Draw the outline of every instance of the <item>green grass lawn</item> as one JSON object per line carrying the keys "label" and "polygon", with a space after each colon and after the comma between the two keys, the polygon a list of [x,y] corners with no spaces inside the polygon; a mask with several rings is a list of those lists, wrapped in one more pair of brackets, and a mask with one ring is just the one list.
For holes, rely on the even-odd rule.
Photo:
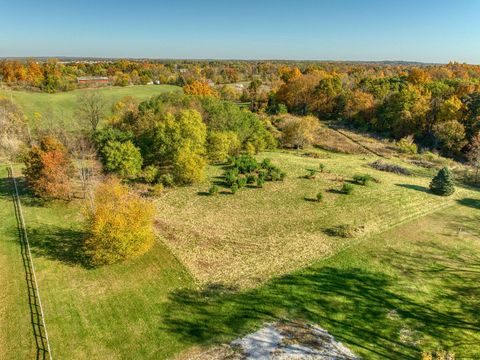
{"label": "green grass lawn", "polygon": [[[267,182],[263,189],[246,188],[233,195],[226,188],[217,196],[209,196],[205,194],[213,181],[221,184],[222,167],[209,167],[210,182],[192,187],[186,187],[168,191],[157,202],[157,216],[160,233],[165,234],[165,242],[201,283],[216,282],[246,286],[255,286],[269,278],[293,271],[314,261],[334,255],[340,250],[356,243],[360,238],[345,238],[329,235],[329,229],[346,224],[363,228],[363,238],[449,205],[456,199],[470,196],[471,191],[459,188],[455,195],[449,198],[439,197],[428,192],[428,183],[435,172],[407,164],[398,159],[388,160],[400,163],[414,172],[415,176],[403,176],[375,170],[368,166],[376,157],[361,155],[347,155],[318,152],[324,159],[317,159],[290,152],[271,152],[259,155],[259,159],[267,157],[287,172],[287,178],[280,182]],[[343,180],[349,181],[355,173],[373,175],[379,182],[366,186],[354,185],[355,189],[351,196],[338,193]],[[325,164],[327,173],[319,174],[315,180],[304,179],[308,169],[318,169],[320,163]],[[320,203],[312,201],[320,190],[324,193],[324,201]]]}
{"label": "green grass lawn", "polygon": [[94,90],[90,89],[82,89],[66,92],[61,92],[52,94],[21,91],[15,91],[4,89],[0,89],[0,96],[11,98],[21,107],[30,122],[33,121],[35,112],[42,114],[42,121],[46,122],[48,117],[56,120],[60,120],[70,127],[74,120],[74,113],[79,94],[90,91],[97,91],[103,94],[107,100],[110,109],[111,105],[125,96],[133,96],[141,100],[145,100],[154,95],[169,92],[182,92],[180,87],[169,85],[135,85],[137,86],[119,87],[107,87]]}
{"label": "green grass lawn", "polygon": [[[22,197],[25,217],[33,254],[54,359],[100,359],[165,358],[184,347],[175,337],[164,330],[163,318],[168,295],[171,290],[192,286],[192,279],[185,269],[159,241],[147,255],[135,261],[97,269],[90,269],[83,264],[80,254],[81,246],[80,205],[75,203],[70,204],[58,203],[46,205],[39,203],[24,193]],[[0,170],[1,185],[0,202],[0,283],[2,290],[0,300],[0,320],[1,324],[0,343],[2,359],[14,359],[33,358],[35,353],[24,271],[21,258],[18,236],[10,194],[10,185],[6,179],[5,167],[1,165]]]}
{"label": "green grass lawn", "polygon": [[480,201],[468,199],[435,213],[369,238],[357,245],[339,253],[327,260],[318,262],[303,270],[275,279],[264,285],[252,290],[238,293],[235,289],[220,286],[207,288],[201,291],[181,290],[171,295],[165,319],[171,332],[177,334],[179,340],[191,345],[204,345],[228,341],[258,328],[259,324],[280,319],[297,320],[319,324],[365,359],[420,359],[421,351],[449,350],[455,353],[458,359],[480,359],[480,289],[478,282],[480,271],[480,233],[478,229]]}
{"label": "green grass lawn", "polygon": [[[202,347],[230,340],[257,328],[265,322],[280,319],[302,320],[319,324],[366,359],[418,359],[420,350],[451,349],[460,358],[480,358],[480,324],[479,317],[480,233],[478,229],[480,197],[476,191],[458,188],[454,197],[446,199],[427,193],[430,171],[406,164],[416,174],[410,177],[380,172],[365,166],[374,158],[361,155],[340,155],[321,152],[322,160],[302,157],[294,153],[263,153],[288,172],[285,182],[266,183],[263,189],[243,189],[233,196],[226,190],[214,197],[203,195],[211,183],[170,190],[156,200],[158,228],[161,239],[147,255],[127,263],[93,269],[83,264],[81,253],[81,205],[77,203],[40,204],[24,192],[22,198],[54,359],[164,359],[193,347]],[[5,170],[0,167],[0,284],[4,290],[0,296],[0,347],[6,359],[28,358],[35,352],[17,230]],[[326,190],[340,188],[339,176],[349,178],[356,173],[368,173],[379,179],[381,183],[355,187],[355,193],[348,196]],[[366,226],[364,236],[350,239],[328,236],[324,230],[344,222]],[[320,174],[315,180],[303,179],[307,168],[316,168],[321,161],[331,173]],[[309,201],[320,189],[325,190],[325,202],[321,204]],[[209,167],[210,180],[219,182],[220,167]]]}

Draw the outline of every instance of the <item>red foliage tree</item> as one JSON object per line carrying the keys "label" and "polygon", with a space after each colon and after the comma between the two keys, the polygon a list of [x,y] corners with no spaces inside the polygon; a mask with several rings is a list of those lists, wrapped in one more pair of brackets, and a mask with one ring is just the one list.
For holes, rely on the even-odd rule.
{"label": "red foliage tree", "polygon": [[49,199],[71,199],[72,179],[74,169],[68,153],[65,147],[55,137],[44,137],[41,141],[39,146],[33,146],[27,155],[24,160],[25,166],[24,173],[27,180],[28,184],[36,196]]}

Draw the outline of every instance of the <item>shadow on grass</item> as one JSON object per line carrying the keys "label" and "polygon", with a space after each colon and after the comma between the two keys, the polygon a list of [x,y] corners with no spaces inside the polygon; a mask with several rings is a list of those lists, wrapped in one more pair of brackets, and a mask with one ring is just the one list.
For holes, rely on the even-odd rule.
{"label": "shadow on grass", "polygon": [[417,185],[409,184],[394,184],[397,186],[405,188],[422,192],[426,193],[430,193],[430,190],[426,187]]}
{"label": "shadow on grass", "polygon": [[[46,203],[42,199],[35,197],[28,189],[26,185],[25,178],[21,177],[16,179],[18,188],[19,196],[20,194],[22,204],[27,206],[34,207],[42,206]],[[0,198],[11,200],[14,189],[11,180],[7,177],[3,178],[0,178]]]}
{"label": "shadow on grass", "polygon": [[27,228],[27,232],[33,254],[41,256],[70,265],[79,265],[85,268],[93,268],[88,259],[84,251],[84,246],[85,233],[76,229],[65,228],[49,225],[36,228]]}
{"label": "shadow on grass", "polygon": [[345,195],[345,192],[341,190],[337,189],[328,189],[327,192],[335,194],[338,194]]}
{"label": "shadow on grass", "polygon": [[468,198],[465,198],[457,200],[458,203],[465,206],[477,209],[480,209],[480,200],[478,199]]}
{"label": "shadow on grass", "polygon": [[211,194],[209,192],[205,191],[201,191],[197,192],[197,195],[200,196],[211,196]]}
{"label": "shadow on grass", "polygon": [[[438,291],[405,291],[405,284],[399,286],[397,277],[380,272],[356,268],[312,267],[300,272],[274,280],[262,287],[244,292],[239,292],[218,286],[214,289],[194,290],[181,290],[172,294],[166,308],[165,326],[167,331],[177,336],[180,341],[190,345],[204,345],[226,342],[250,332],[265,322],[281,319],[301,320],[320,325],[364,358],[373,359],[418,359],[422,350],[419,345],[433,349],[439,347],[447,348],[462,346],[473,355],[478,348],[468,347],[480,341],[480,319],[477,314],[480,308],[479,263],[466,263],[464,258],[450,259],[450,265],[439,268],[430,274],[438,284]],[[409,253],[396,253],[392,264],[403,271],[420,272],[425,269],[425,260]],[[382,255],[387,263],[393,257],[390,252]],[[468,265],[478,270],[463,270]]]}

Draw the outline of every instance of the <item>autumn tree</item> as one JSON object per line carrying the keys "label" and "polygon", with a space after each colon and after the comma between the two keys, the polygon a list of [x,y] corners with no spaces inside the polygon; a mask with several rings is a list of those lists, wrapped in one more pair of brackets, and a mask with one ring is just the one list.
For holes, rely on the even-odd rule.
{"label": "autumn tree", "polygon": [[465,134],[465,127],[458,121],[453,119],[434,125],[433,131],[435,136],[441,143],[444,148],[448,151],[452,153],[457,153],[466,145]]}
{"label": "autumn tree", "polygon": [[90,127],[92,131],[96,130],[101,120],[105,117],[106,113],[107,105],[106,100],[103,95],[99,92],[95,91],[84,91],[77,99],[77,104],[76,113],[80,121]]}
{"label": "autumn tree", "polygon": [[157,167],[163,172],[173,175],[177,183],[186,184],[197,182],[203,179],[206,162],[206,141],[207,129],[199,112],[195,110],[180,110],[174,113],[170,112],[162,114],[153,114],[149,111],[139,116],[136,120],[134,132],[138,134],[136,141],[140,148],[146,165],[153,165]]}
{"label": "autumn tree", "polygon": [[40,142],[39,146],[34,145],[27,154],[24,159],[25,168],[24,172],[28,185],[36,196],[48,199],[70,199],[72,194],[72,179],[74,172],[74,168],[71,161],[65,146],[53,137],[45,137]]}
{"label": "autumn tree", "polygon": [[424,94],[417,88],[413,86],[407,86],[398,92],[394,93],[384,101],[378,112],[378,119],[374,125],[376,130],[385,131],[390,132],[395,138],[401,138],[409,135],[422,133],[426,126],[426,116],[429,109],[429,94]]}
{"label": "autumn tree", "polygon": [[479,181],[478,180],[478,175],[480,167],[480,132],[477,132],[473,137],[468,147],[467,158],[470,164],[474,167],[475,167],[475,182]]}
{"label": "autumn tree", "polygon": [[26,141],[28,137],[28,128],[26,120],[22,112],[18,106],[10,100],[0,96],[0,156],[6,156],[13,158],[19,155],[22,146]]}
{"label": "autumn tree", "polygon": [[202,81],[196,80],[188,84],[183,87],[184,92],[187,96],[188,95],[207,96],[218,97],[218,93],[205,81]]}
{"label": "autumn tree", "polygon": [[426,83],[431,80],[430,79],[431,77],[429,73],[425,70],[421,68],[416,67],[411,69],[406,80],[415,85],[417,85]]}
{"label": "autumn tree", "polygon": [[342,113],[347,119],[351,119],[358,124],[362,125],[369,124],[375,113],[375,100],[373,95],[369,93],[364,92],[360,90],[355,90],[355,91],[347,93],[344,99],[345,103]]}
{"label": "autumn tree", "polygon": [[241,145],[239,140],[236,134],[232,131],[228,131],[222,132],[215,131],[208,134],[207,145],[207,149],[208,157],[214,162],[220,163],[224,162],[231,156],[238,154]]}
{"label": "autumn tree", "polygon": [[313,143],[320,129],[318,119],[312,116],[299,117],[295,116],[287,115],[281,118],[278,125],[282,132],[281,142],[285,147],[294,148],[303,148]]}
{"label": "autumn tree", "polygon": [[155,237],[153,229],[154,211],[153,205],[139,196],[129,191],[127,187],[121,184],[118,180],[110,179],[98,186],[91,201],[86,204],[86,228],[88,236],[85,242],[86,253],[94,265],[110,264],[137,257],[145,253],[152,247]]}
{"label": "autumn tree", "polygon": [[312,105],[312,110],[318,113],[321,117],[331,118],[337,115],[341,109],[339,105],[340,105],[340,96],[343,91],[342,82],[339,76],[328,76],[323,78],[314,89],[315,99]]}

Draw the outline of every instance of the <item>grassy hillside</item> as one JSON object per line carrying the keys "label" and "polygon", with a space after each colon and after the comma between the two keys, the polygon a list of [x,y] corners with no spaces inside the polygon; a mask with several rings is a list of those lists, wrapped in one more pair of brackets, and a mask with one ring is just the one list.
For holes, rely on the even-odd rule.
{"label": "grassy hillside", "polygon": [[[249,291],[238,293],[230,288],[218,286],[201,291],[179,291],[172,295],[166,314],[166,321],[171,332],[190,344],[203,345],[225,342],[257,329],[262,323],[279,319],[297,320],[318,324],[323,327],[364,359],[378,359],[419,360],[421,351],[451,350],[460,359],[478,359],[480,352],[480,320],[477,315],[480,304],[480,289],[477,284],[480,260],[480,234],[478,230],[478,217],[480,206],[478,193],[475,200],[462,199],[454,205],[422,218],[371,237],[359,244],[324,261],[316,262],[306,269],[275,279],[264,285]],[[187,354],[180,359],[190,358]]]}
{"label": "grassy hillside", "polygon": [[[435,172],[404,163],[397,159],[390,159],[415,172],[413,176],[405,176],[374,170],[367,165],[377,158],[373,156],[336,154],[319,151],[320,159],[302,156],[293,152],[274,152],[262,154],[259,158],[270,157],[273,163],[287,172],[287,177],[283,182],[267,183],[263,189],[247,188],[232,196],[226,188],[219,196],[203,196],[204,192],[208,190],[210,183],[194,187],[186,187],[167,192],[158,202],[158,224],[161,233],[165,234],[165,241],[201,283],[220,282],[238,286],[252,286],[273,276],[283,274],[307,265],[316,260],[330,256],[355,243],[359,238],[343,238],[329,234],[333,228],[346,224],[363,229],[362,238],[449,205],[457,198],[468,196],[472,192],[460,188],[452,198],[438,197],[428,192],[428,183]],[[380,182],[362,186],[356,185],[352,196],[339,193],[343,180],[349,181],[356,174],[370,174]],[[327,172],[319,174],[315,180],[304,179],[308,169],[318,169],[320,163],[325,164]],[[221,167],[210,167],[211,181],[220,183]],[[324,201],[320,203],[312,201],[320,190],[324,192]]]}
{"label": "grassy hillside", "polygon": [[[146,256],[121,264],[94,269],[81,262],[81,203],[59,203],[41,204],[24,192],[22,197],[54,358],[97,359],[120,359],[129,358],[164,359],[195,346],[201,347],[230,340],[256,328],[266,321],[282,318],[318,323],[366,359],[418,359],[420,349],[452,348],[460,359],[480,353],[480,325],[477,314],[480,295],[476,280],[480,255],[480,234],[477,230],[480,196],[476,191],[458,188],[454,197],[446,199],[426,192],[430,171],[403,163],[415,173],[411,177],[376,171],[366,166],[374,157],[362,155],[342,155],[318,151],[319,159],[301,156],[293,152],[261,153],[260,158],[269,157],[289,174],[285,181],[265,184],[263,189],[244,188],[232,196],[224,188],[218,196],[204,196],[211,183],[169,190],[156,200],[160,240]],[[0,300],[0,345],[7,359],[31,357],[34,345],[17,233],[5,170],[0,167],[0,214],[5,221],[0,222],[0,283],[3,290]],[[357,187],[352,195],[337,194],[342,176],[347,180],[356,173],[370,173],[381,182]],[[364,234],[353,239],[329,235],[328,228],[347,223],[364,227]],[[329,171],[312,180],[303,179],[307,168],[317,168],[321,161]],[[221,167],[209,167],[210,180],[220,182]],[[326,191],[324,204],[309,201],[321,189]],[[206,287],[196,287],[195,280]]]}
{"label": "grassy hillside", "polygon": [[[30,121],[32,121],[35,112],[42,114],[43,118],[48,117],[52,117],[60,119],[67,125],[72,123],[74,116],[74,112],[78,96],[83,92],[94,91],[91,89],[83,89],[52,94],[20,91],[14,91],[6,89],[0,89],[0,96],[11,98],[20,106]],[[152,96],[167,92],[178,92],[182,91],[180,87],[169,85],[139,85],[137,86],[100,88],[96,90],[104,95],[109,105],[111,105],[120,99],[125,96],[133,96],[143,100],[150,98]]]}
{"label": "grassy hillside", "polygon": [[[148,254],[137,261],[91,270],[83,264],[80,255],[81,247],[80,204],[53,203],[45,206],[23,193],[23,207],[38,279],[53,356],[57,359],[130,359],[134,353],[138,358],[164,358],[182,348],[174,337],[163,330],[164,325],[162,319],[168,294],[172,290],[191,286],[192,281],[187,272],[159,241]],[[10,193],[10,186],[6,178],[5,165],[0,165],[1,186],[0,205],[2,220],[0,224],[0,282],[2,289],[0,312],[1,329],[0,340],[2,359],[19,359],[34,358],[35,351],[28,302],[25,279]]]}

